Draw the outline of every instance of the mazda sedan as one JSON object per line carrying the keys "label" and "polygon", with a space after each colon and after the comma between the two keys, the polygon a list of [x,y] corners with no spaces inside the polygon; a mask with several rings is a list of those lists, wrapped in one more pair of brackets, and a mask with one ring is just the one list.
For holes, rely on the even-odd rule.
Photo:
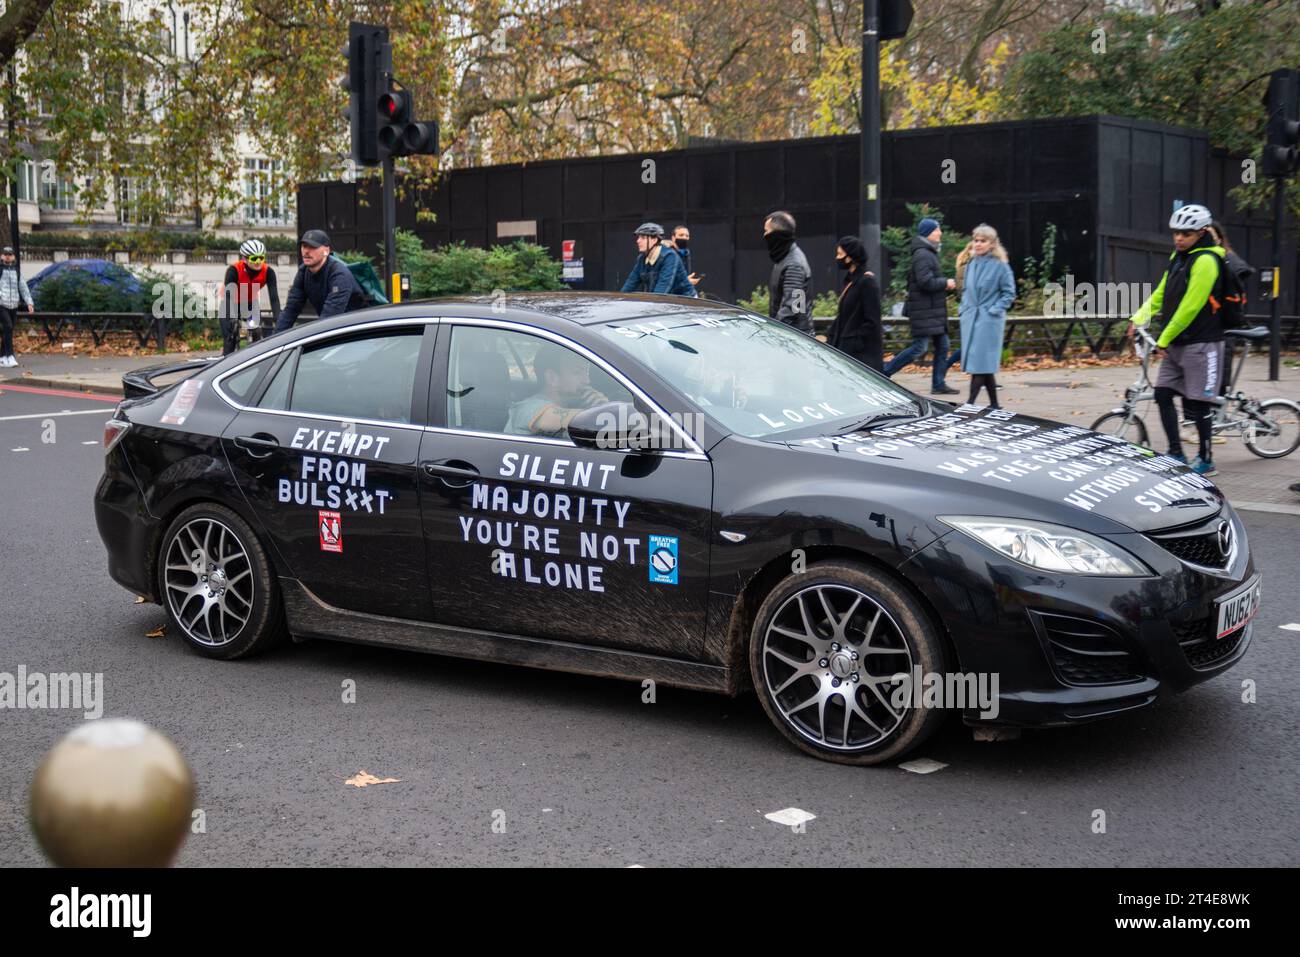
{"label": "mazda sedan", "polygon": [[812,337],[734,306],[672,297],[558,293],[434,301],[371,309],[300,326],[223,359],[126,376],[126,396],[105,428],[106,468],[96,494],[96,516],[114,580],[165,609],[172,629],[200,654],[228,660],[292,639],[333,639],[735,694],[753,688],[778,731],[809,755],[850,764],[878,764],[916,748],[950,711],[982,730],[1072,724],[1147,706],[1229,668],[1246,653],[1261,592],[1241,521],[1214,485],[1177,462],[1109,435],[983,406],[955,406],[915,395]]}

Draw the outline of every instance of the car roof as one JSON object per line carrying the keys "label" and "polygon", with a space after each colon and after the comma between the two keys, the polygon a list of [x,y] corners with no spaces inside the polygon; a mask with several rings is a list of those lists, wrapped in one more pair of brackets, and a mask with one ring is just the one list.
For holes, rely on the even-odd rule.
{"label": "car roof", "polygon": [[733,314],[741,308],[732,304],[689,297],[630,293],[559,291],[555,292],[513,292],[497,296],[457,296],[405,302],[398,305],[377,306],[312,324],[317,331],[345,327],[357,321],[371,321],[394,318],[447,317],[492,318],[506,312],[520,318],[520,313],[561,320],[584,326],[632,319],[655,319],[686,312],[698,313]]}

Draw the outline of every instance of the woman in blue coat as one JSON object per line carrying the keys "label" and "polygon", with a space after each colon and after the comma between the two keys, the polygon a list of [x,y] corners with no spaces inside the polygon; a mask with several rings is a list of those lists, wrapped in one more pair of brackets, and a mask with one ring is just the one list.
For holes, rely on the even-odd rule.
{"label": "woman in blue coat", "polygon": [[999,408],[995,377],[1000,365],[1003,347],[1006,312],[1015,297],[1015,284],[1007,254],[992,226],[981,224],[972,233],[972,256],[965,270],[959,312],[962,369],[971,375],[968,403],[974,404],[981,388],[987,388],[991,408]]}

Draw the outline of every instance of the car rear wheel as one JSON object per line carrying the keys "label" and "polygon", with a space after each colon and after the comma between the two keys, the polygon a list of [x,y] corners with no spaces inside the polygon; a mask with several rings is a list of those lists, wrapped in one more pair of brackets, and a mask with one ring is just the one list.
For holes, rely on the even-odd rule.
{"label": "car rear wheel", "polygon": [[189,507],[174,519],[163,537],[158,566],[159,590],[171,625],[191,647],[207,657],[232,659],[261,651],[279,642],[286,633],[279,592],[266,554],[252,529],[239,515],[224,506],[206,503]]}
{"label": "car rear wheel", "polygon": [[803,751],[828,761],[867,766],[894,759],[920,744],[941,723],[943,715],[939,709],[913,707],[909,700],[896,705],[896,674],[944,674],[945,661],[941,638],[919,604],[900,584],[882,572],[852,563],[830,562],[811,565],[781,581],[760,605],[750,638],[750,666],[754,685],[765,711],[781,733]]}

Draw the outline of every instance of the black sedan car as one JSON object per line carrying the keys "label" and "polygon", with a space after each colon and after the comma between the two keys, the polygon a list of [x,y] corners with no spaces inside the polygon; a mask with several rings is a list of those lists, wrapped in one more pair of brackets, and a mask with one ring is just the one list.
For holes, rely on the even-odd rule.
{"label": "black sedan car", "polygon": [[668,297],[562,293],[400,304],[309,323],[219,361],[196,363],[182,380],[160,388],[152,372],[126,377],[127,396],[105,428],[106,464],[95,507],[114,580],[165,608],[172,628],[200,654],[227,660],[265,649],[285,637],[343,640],[738,694],[752,685],[779,732],[810,755],[851,764],[876,764],[914,749],[951,710],[978,730],[1071,724],[1143,707],[1225,670],[1245,654],[1261,592],[1241,521],[1213,484],[1177,462],[1109,435],[982,406],[956,406],[918,397],[806,334],[729,305]]}

